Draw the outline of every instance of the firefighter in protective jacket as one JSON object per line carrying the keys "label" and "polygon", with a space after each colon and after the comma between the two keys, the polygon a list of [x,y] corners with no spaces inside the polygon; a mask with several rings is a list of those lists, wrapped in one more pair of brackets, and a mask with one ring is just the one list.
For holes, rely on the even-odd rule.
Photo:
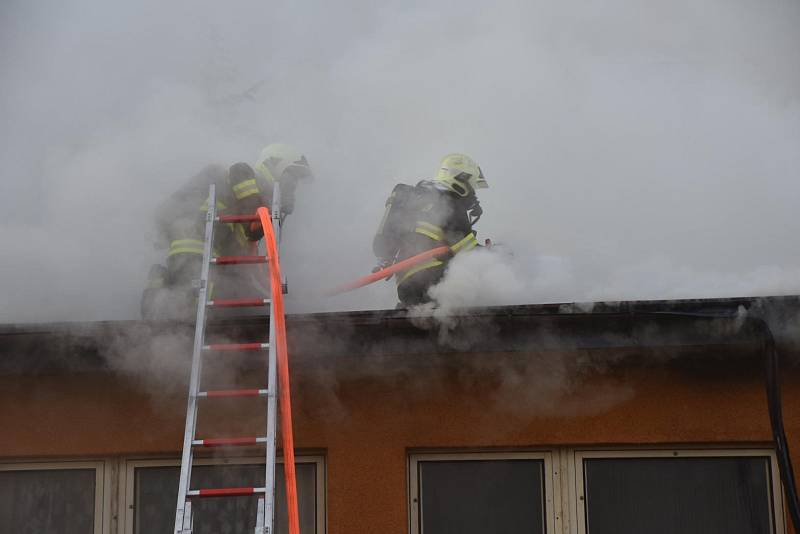
{"label": "firefighter in protective jacket", "polygon": [[473,227],[483,212],[476,196],[476,190],[489,187],[480,168],[468,155],[455,153],[445,156],[441,161],[438,172],[432,180],[421,181],[415,186],[397,184],[387,201],[385,213],[373,242],[373,250],[379,261],[376,271],[394,263],[443,245],[448,245],[452,254],[448,257],[432,258],[398,273],[396,278],[398,297],[402,305],[407,306],[429,302],[428,289],[443,277],[448,261],[453,255],[473,249],[479,245]]}
{"label": "firefighter in protective jacket", "polygon": [[[236,163],[228,169],[217,165],[208,166],[172,195],[157,209],[156,222],[159,248],[168,248],[166,264],[151,267],[147,286],[142,296],[141,311],[144,319],[189,317],[195,305],[196,289],[192,287],[193,280],[198,279],[202,265],[204,238],[209,186],[216,185],[216,209],[218,214],[253,214],[260,205],[272,209],[273,186],[276,182],[280,184],[281,198],[281,219],[293,211],[297,181],[313,177],[305,156],[289,145],[273,144],[263,149],[254,168],[246,163]],[[251,254],[251,245],[263,238],[263,231],[259,224],[219,224],[215,229],[213,253],[222,256]],[[232,278],[226,272],[227,278],[218,277],[210,288],[210,295],[223,293],[227,297],[249,296],[253,288],[240,277]]]}

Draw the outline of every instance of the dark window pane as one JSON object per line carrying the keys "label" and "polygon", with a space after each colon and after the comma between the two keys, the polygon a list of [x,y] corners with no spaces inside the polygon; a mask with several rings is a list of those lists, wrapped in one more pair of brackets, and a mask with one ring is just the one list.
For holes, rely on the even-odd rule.
{"label": "dark window pane", "polygon": [[[137,468],[135,475],[135,533],[140,534],[173,534],[180,467],[156,467],[151,468]],[[193,504],[194,512],[194,534],[233,534],[244,533],[251,534],[255,525],[257,510],[257,496],[194,500]],[[251,465],[194,466],[192,488],[212,488],[240,486],[262,486],[264,482],[264,467]],[[296,466],[301,534],[316,534],[316,464],[303,463]],[[287,532],[287,514],[283,465],[279,463],[276,467],[276,517],[275,532],[279,534]]]}
{"label": "dark window pane", "polygon": [[629,459],[590,459],[584,461],[587,528],[589,534],[771,534],[771,496],[768,458],[762,457],[720,458],[651,458]]}
{"label": "dark window pane", "polygon": [[19,534],[37,534],[45,532],[57,532],[67,534],[92,534],[94,530],[95,496],[95,483],[96,475],[94,469],[59,469],[57,470],[11,471],[0,471],[0,532]]}
{"label": "dark window pane", "polygon": [[421,534],[538,534],[544,532],[542,460],[466,460],[462,461],[419,461],[420,527]]}

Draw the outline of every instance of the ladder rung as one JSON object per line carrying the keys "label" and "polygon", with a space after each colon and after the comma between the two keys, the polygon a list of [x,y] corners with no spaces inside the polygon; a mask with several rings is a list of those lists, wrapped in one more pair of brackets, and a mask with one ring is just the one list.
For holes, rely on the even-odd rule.
{"label": "ladder rung", "polygon": [[258,215],[252,214],[254,215],[225,215],[217,216],[216,219],[217,222],[226,223],[253,222],[258,222],[260,219]]}
{"label": "ladder rung", "polygon": [[204,489],[196,490],[191,490],[187,492],[187,497],[194,498],[236,496],[244,496],[258,494],[265,494],[267,490],[263,487],[236,487],[234,488]]}
{"label": "ladder rung", "polygon": [[269,389],[234,389],[232,390],[212,390],[199,392],[197,396],[201,398],[219,398],[242,397],[248,397],[269,396]]}
{"label": "ladder rung", "polygon": [[211,447],[232,446],[244,446],[262,443],[266,443],[267,439],[266,437],[258,437],[255,436],[251,437],[216,438],[210,438],[194,440],[192,442],[193,446]]}
{"label": "ladder rung", "polygon": [[266,256],[219,256],[210,260],[212,264],[222,265],[241,264],[254,264],[267,263],[268,259]]}
{"label": "ladder rung", "polygon": [[270,299],[264,298],[242,298],[238,299],[218,299],[207,301],[207,307],[214,307],[218,308],[223,307],[254,307],[267,305],[270,303]]}
{"label": "ladder rung", "polygon": [[237,351],[260,350],[265,350],[269,348],[269,343],[233,343],[231,344],[212,344],[203,346],[203,350],[208,351]]}

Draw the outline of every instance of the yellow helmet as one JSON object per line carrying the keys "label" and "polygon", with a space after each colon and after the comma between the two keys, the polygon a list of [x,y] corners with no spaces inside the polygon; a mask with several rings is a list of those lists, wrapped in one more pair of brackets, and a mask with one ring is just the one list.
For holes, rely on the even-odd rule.
{"label": "yellow helmet", "polygon": [[460,196],[465,197],[471,193],[474,194],[477,189],[487,188],[488,184],[480,168],[473,159],[464,154],[456,153],[452,153],[447,155],[442,159],[437,173],[433,180],[443,183],[452,191]]}
{"label": "yellow helmet", "polygon": [[262,150],[255,166],[255,171],[271,184],[277,181],[281,182],[288,179],[293,180],[312,179],[313,175],[306,157],[301,152],[289,145],[278,143],[268,145]]}

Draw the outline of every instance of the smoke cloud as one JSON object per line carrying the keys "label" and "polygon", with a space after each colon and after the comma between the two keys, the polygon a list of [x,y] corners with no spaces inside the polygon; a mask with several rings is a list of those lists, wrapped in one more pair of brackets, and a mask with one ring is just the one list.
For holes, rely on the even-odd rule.
{"label": "smoke cloud", "polygon": [[381,283],[335,298],[323,297],[324,290],[366,273],[372,268],[371,238],[393,184],[429,178],[442,154],[464,150],[481,163],[491,187],[480,194],[485,213],[478,227],[480,238],[489,237],[513,250],[513,259],[496,263],[482,256],[452,264],[455,278],[437,292],[479,285],[463,302],[507,303],[612,299],[701,297],[800,292],[800,249],[794,246],[800,182],[800,72],[796,67],[800,6],[793,0],[636,3],[629,0],[599,2],[350,2],[349,8],[323,2],[162,2],[40,1],[7,0],[0,7],[0,185],[0,322],[135,318],[149,264],[163,261],[163,251],[153,250],[153,213],[159,202],[207,163],[252,162],[264,144],[280,141],[295,144],[307,154],[318,180],[299,189],[297,206],[285,229],[282,263],[290,285],[287,306],[292,312],[393,307],[394,283]]}

